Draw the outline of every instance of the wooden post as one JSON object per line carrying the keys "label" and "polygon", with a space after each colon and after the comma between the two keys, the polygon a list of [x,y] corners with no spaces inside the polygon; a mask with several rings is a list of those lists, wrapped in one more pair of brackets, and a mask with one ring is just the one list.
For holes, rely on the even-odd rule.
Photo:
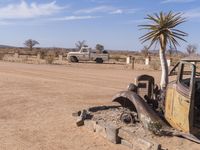
{"label": "wooden post", "polygon": [[59,61],[62,61],[63,59],[63,55],[59,55]]}
{"label": "wooden post", "polygon": [[37,60],[40,60],[41,58],[41,54],[39,52],[37,55]]}
{"label": "wooden post", "polygon": [[15,51],[14,58],[17,59],[19,58],[19,54],[16,52]]}
{"label": "wooden post", "polygon": [[149,56],[145,58],[145,65],[149,65],[151,60],[150,56]]}
{"label": "wooden post", "polygon": [[132,57],[132,70],[134,70],[135,57]]}
{"label": "wooden post", "polygon": [[167,64],[169,68],[171,65],[171,61],[172,63],[171,59],[172,58],[168,59],[167,60]]}
{"label": "wooden post", "polygon": [[126,64],[131,64],[131,59],[132,57],[131,56],[127,56],[126,59]]}

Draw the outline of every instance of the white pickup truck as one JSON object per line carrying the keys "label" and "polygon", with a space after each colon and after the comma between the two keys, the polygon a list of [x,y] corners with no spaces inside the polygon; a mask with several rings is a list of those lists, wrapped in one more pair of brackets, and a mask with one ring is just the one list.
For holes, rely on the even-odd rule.
{"label": "white pickup truck", "polygon": [[106,51],[106,54],[105,52],[101,53],[93,52],[91,48],[85,46],[81,48],[79,52],[69,52],[67,56],[67,60],[70,62],[88,61],[96,61],[96,63],[103,63],[104,61],[108,61],[109,59],[109,55]]}

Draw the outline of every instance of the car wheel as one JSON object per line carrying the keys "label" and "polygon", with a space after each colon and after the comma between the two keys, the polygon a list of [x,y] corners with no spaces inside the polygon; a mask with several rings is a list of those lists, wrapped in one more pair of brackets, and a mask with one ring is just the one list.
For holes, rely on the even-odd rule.
{"label": "car wheel", "polygon": [[71,56],[70,59],[71,62],[78,62],[78,61],[77,57],[73,56]]}
{"label": "car wheel", "polygon": [[103,59],[101,58],[97,58],[96,61],[96,63],[103,63]]}

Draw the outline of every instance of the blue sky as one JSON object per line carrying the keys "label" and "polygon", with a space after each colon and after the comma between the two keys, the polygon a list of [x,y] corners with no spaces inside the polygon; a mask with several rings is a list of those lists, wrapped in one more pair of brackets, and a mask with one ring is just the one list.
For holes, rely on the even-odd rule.
{"label": "blue sky", "polygon": [[179,49],[184,51],[187,44],[194,44],[199,46],[200,40],[199,36],[200,32],[199,28],[200,26],[200,0],[56,0],[58,1],[50,0],[0,0],[0,44],[4,44],[16,46],[24,46],[23,42],[27,39],[31,38],[39,41],[41,47],[62,47],[71,48],[75,47],[75,42],[79,40],[86,40],[89,46],[93,47],[98,43],[103,44],[106,49],[135,50],[140,50],[144,45],[140,44],[139,37],[145,32],[140,30],[137,25],[147,23],[143,18],[148,14],[152,14],[161,11],[167,12],[171,10],[175,12],[182,12],[187,19],[187,22],[178,27],[180,29],[188,33],[189,35],[186,39],[189,43],[180,42],[181,46]]}

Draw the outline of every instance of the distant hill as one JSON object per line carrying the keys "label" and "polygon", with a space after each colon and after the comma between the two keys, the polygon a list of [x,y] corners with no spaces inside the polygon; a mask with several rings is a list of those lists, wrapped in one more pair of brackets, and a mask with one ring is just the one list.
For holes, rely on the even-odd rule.
{"label": "distant hill", "polygon": [[[173,52],[172,50],[172,54],[175,54],[184,55],[184,52],[178,50],[174,50]],[[159,54],[159,50],[150,50],[148,51],[152,54]],[[169,51],[167,49],[166,53],[169,54]]]}
{"label": "distant hill", "polygon": [[0,48],[16,48],[14,46],[4,45],[0,45]]}

